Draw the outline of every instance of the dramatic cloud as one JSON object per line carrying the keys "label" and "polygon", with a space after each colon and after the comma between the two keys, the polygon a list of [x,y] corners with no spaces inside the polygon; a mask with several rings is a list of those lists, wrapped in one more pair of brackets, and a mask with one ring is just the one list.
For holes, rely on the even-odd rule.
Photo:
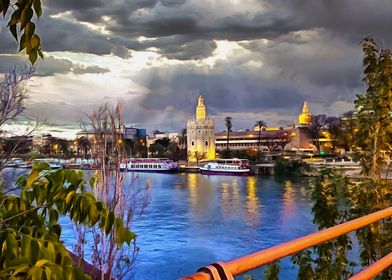
{"label": "dramatic cloud", "polygon": [[[37,64],[37,76],[28,84],[31,91],[28,112],[32,114],[41,114],[54,121],[63,120],[77,122],[87,112],[103,102],[123,104],[125,120],[131,124],[158,130],[172,129],[177,130],[184,127],[187,119],[193,116],[196,99],[201,93],[205,98],[209,115],[215,118],[218,129],[223,129],[223,118],[231,114],[236,129],[251,128],[255,120],[264,119],[271,125],[286,125],[295,122],[303,101],[308,100],[312,112],[338,115],[353,108],[354,96],[363,91],[360,41],[367,35],[375,35],[384,47],[392,47],[392,34],[389,29],[392,23],[392,2],[388,0],[322,0],[318,1],[304,0],[123,0],[104,1],[47,0],[44,4],[44,15],[39,20],[37,26],[45,53],[45,59]],[[15,65],[26,65],[26,59],[16,54],[17,44],[6,28],[6,20],[2,20],[0,34],[0,73]]]}

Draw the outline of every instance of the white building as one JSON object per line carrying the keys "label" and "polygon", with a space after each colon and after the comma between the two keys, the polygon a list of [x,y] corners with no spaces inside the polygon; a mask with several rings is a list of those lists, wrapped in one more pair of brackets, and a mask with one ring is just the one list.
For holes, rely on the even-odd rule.
{"label": "white building", "polygon": [[187,125],[187,146],[188,148],[187,153],[189,162],[196,162],[205,159],[210,160],[215,159],[215,133],[214,120],[206,117],[206,108],[203,97],[199,95],[198,102],[196,109],[196,119],[188,120]]}

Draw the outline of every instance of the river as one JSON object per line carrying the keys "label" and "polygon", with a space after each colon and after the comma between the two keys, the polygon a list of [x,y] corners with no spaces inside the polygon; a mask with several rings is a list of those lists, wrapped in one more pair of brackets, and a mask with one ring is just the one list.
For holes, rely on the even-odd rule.
{"label": "river", "polygon": [[[278,182],[272,177],[254,177],[209,176],[198,174],[142,174],[141,178],[151,180],[152,186],[151,192],[152,200],[145,213],[136,223],[133,229],[137,234],[140,251],[136,267],[136,279],[147,280],[165,280],[174,279],[194,273],[199,267],[220,260],[228,260],[290,240],[312,232],[315,228],[312,222],[311,204],[308,179]],[[296,279],[296,271],[290,261],[286,259],[281,262],[282,267],[280,279]],[[248,273],[262,280],[262,269]]]}
{"label": "river", "polygon": [[[198,174],[162,174],[140,173],[141,184],[145,184],[148,180],[151,184],[151,202],[141,217],[136,220],[132,229],[138,235],[137,240],[140,250],[136,265],[135,280],[171,280],[194,273],[200,267],[219,260],[224,261],[239,257],[313,232],[315,228],[312,222],[310,191],[310,182],[308,178],[277,181],[274,177],[251,176],[246,177],[218,176],[209,176]],[[296,279],[296,270],[288,257],[280,262],[281,266],[280,279]],[[75,239],[71,224],[63,218],[63,240],[70,249]],[[262,279],[263,269],[259,269],[246,274]],[[126,173],[126,183],[130,180],[131,173]],[[11,181],[18,173],[9,175]]]}

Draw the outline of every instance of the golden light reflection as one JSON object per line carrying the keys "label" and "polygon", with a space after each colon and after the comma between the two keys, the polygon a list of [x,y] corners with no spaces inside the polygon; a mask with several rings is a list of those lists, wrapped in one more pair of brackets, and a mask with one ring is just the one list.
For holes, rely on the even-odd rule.
{"label": "golden light reflection", "polygon": [[284,190],[283,199],[283,220],[289,220],[295,213],[295,195],[294,186],[292,182],[293,181],[288,180],[286,181],[285,181],[283,186]]}
{"label": "golden light reflection", "polygon": [[204,177],[194,173],[188,173],[187,176],[188,184],[187,184],[189,192],[190,210],[192,214],[204,213],[209,210],[210,206],[212,205],[213,195],[213,189],[209,181]]}
{"label": "golden light reflection", "polygon": [[260,201],[258,197],[257,196],[257,181],[256,177],[252,176],[248,176],[250,177],[247,177],[246,185],[247,197],[246,203],[247,211],[246,217],[247,219],[247,223],[253,225],[258,225],[260,222]]}

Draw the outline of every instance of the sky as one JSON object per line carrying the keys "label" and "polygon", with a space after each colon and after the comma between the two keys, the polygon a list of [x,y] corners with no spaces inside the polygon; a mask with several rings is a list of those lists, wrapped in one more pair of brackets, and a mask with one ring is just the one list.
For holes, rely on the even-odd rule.
{"label": "sky", "polygon": [[[26,103],[25,117],[46,119],[52,134],[68,132],[70,138],[78,129],[83,116],[105,102],[121,104],[124,120],[127,124],[148,129],[148,134],[154,130],[179,131],[186,126],[186,119],[193,118],[197,97],[201,94],[205,99],[208,116],[215,119],[216,131],[224,130],[224,117],[232,116],[234,130],[252,128],[256,120],[265,120],[268,126],[283,126],[295,123],[303,103],[306,99],[313,114],[339,115],[353,109],[354,96],[363,92],[361,40],[366,36],[374,36],[382,47],[392,47],[392,0],[160,0],[43,0],[43,14],[37,24],[37,32],[41,37],[44,59],[37,62],[35,76],[25,85],[29,97]],[[6,27],[6,20],[0,20],[0,73],[7,71],[14,65],[22,67],[28,63],[26,56],[17,53],[17,46]]]}

